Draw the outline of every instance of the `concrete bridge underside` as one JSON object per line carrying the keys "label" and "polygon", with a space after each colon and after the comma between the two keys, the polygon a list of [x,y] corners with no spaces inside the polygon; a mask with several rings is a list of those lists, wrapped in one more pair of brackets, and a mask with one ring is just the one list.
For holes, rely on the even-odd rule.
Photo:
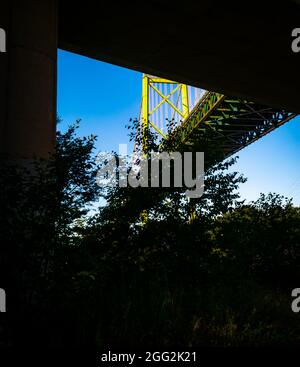
{"label": "concrete bridge underside", "polygon": [[0,110],[1,154],[25,158],[34,154],[45,156],[54,147],[56,104],[56,61],[57,47],[97,59],[229,95],[245,97],[256,102],[300,113],[300,71],[300,55],[291,51],[292,30],[300,26],[300,1],[260,2],[225,1],[219,2],[186,0],[178,5],[174,2],[159,1],[97,2],[87,0],[83,2],[48,0],[41,1],[35,0],[4,0],[1,5],[0,18],[0,27],[7,30],[7,54],[0,54]]}

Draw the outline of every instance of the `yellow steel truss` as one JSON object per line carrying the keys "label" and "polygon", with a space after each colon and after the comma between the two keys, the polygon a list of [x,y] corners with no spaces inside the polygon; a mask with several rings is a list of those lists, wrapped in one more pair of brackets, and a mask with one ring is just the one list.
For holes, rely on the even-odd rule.
{"label": "yellow steel truss", "polygon": [[[142,151],[146,152],[148,149],[148,142],[147,138],[148,134],[148,130],[150,126],[159,134],[165,139],[167,138],[161,129],[152,121],[152,117],[155,111],[157,111],[164,103],[168,104],[168,107],[182,117],[183,121],[188,118],[189,114],[189,106],[188,89],[187,85],[180,83],[175,82],[164,78],[155,77],[147,74],[143,74],[142,83],[142,111],[141,115],[142,119]],[[151,110],[149,101],[150,99],[150,92],[151,88],[160,98]],[[173,89],[166,95],[156,86],[162,84],[173,84]],[[171,100],[171,96],[175,94],[177,92],[180,98],[178,105],[175,105]]]}

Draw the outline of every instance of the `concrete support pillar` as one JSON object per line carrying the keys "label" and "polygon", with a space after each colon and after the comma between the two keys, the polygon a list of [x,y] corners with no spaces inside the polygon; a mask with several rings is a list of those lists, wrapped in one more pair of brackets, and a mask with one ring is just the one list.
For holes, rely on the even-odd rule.
{"label": "concrete support pillar", "polygon": [[3,0],[0,7],[0,28],[5,29],[7,41],[7,53],[0,53],[0,156],[19,159],[26,158],[32,158],[33,156],[46,157],[54,150],[56,122],[56,85],[57,63],[57,0]]}

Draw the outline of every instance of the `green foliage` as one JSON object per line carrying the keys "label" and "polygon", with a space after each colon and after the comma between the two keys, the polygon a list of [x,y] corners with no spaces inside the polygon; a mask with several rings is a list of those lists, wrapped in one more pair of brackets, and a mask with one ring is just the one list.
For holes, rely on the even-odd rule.
{"label": "green foliage", "polygon": [[[53,346],[77,345],[150,347],[299,345],[300,325],[298,315],[292,313],[290,307],[290,291],[298,286],[300,247],[300,209],[276,194],[263,195],[255,202],[246,205],[239,199],[238,186],[246,180],[236,172],[229,173],[227,169],[236,162],[232,160],[211,167],[206,171],[205,192],[202,198],[188,202],[180,192],[172,189],[113,188],[103,193],[96,184],[95,178],[97,170],[93,153],[95,137],[79,138],[76,134],[76,124],[63,133],[57,132],[57,154],[49,161],[39,161],[30,167],[30,171],[9,165],[1,166],[1,206],[5,215],[1,217],[1,279],[8,279],[4,286],[13,297],[14,310],[19,316],[8,337],[9,343],[32,343]],[[102,194],[109,203],[94,215],[87,215],[89,208]],[[141,212],[147,208],[147,221],[141,221]],[[195,220],[190,220],[191,209],[197,214]]]}

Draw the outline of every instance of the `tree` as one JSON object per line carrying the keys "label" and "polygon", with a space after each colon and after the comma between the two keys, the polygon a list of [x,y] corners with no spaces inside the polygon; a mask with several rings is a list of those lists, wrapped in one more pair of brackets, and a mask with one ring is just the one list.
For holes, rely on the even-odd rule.
{"label": "tree", "polygon": [[[63,133],[57,132],[57,154],[48,161],[37,161],[29,173],[25,168],[1,165],[2,194],[0,203],[5,215],[1,216],[1,275],[8,280],[2,286],[12,299],[13,315],[18,313],[18,319],[12,321],[7,340],[13,344],[35,343],[35,345],[62,346],[70,345],[151,347],[223,345],[289,345],[298,343],[299,328],[294,315],[289,312],[290,288],[296,287],[295,279],[299,279],[299,243],[300,211],[278,195],[262,195],[257,202],[246,205],[239,199],[238,186],[246,180],[236,172],[228,173],[227,169],[234,164],[235,159],[207,167],[205,181],[205,194],[193,202],[186,200],[182,190],[174,188],[120,188],[100,189],[96,183],[97,166],[93,152],[95,137],[79,138],[76,133],[78,123]],[[107,204],[92,215],[89,209],[100,196],[106,197]],[[141,213],[146,208],[149,215],[146,221],[141,221]],[[193,222],[189,218],[191,207],[197,213]]]}

